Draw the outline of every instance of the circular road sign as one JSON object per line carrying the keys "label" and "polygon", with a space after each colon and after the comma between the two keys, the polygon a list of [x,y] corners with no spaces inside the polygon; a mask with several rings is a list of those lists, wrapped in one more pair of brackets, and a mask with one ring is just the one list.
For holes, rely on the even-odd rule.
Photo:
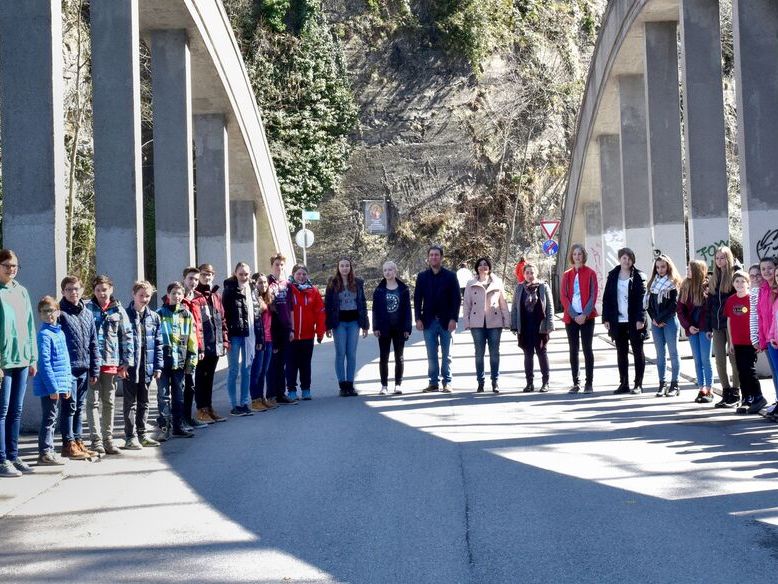
{"label": "circular road sign", "polygon": [[555,256],[558,252],[558,243],[554,240],[546,240],[542,245],[543,252],[548,256]]}
{"label": "circular road sign", "polygon": [[314,242],[314,234],[311,230],[307,229],[300,229],[295,236],[295,240],[298,246],[305,249],[310,248]]}

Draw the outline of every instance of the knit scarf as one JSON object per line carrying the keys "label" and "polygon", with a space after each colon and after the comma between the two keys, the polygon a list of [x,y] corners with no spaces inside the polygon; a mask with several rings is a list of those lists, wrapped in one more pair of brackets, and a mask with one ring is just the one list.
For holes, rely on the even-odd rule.
{"label": "knit scarf", "polygon": [[540,284],[536,282],[531,283],[533,284],[525,284],[525,291],[524,304],[528,312],[534,312],[538,299],[538,289]]}
{"label": "knit scarf", "polygon": [[653,282],[650,289],[649,294],[656,294],[658,303],[660,304],[667,299],[672,291],[676,289],[675,283],[667,276],[657,277]]}

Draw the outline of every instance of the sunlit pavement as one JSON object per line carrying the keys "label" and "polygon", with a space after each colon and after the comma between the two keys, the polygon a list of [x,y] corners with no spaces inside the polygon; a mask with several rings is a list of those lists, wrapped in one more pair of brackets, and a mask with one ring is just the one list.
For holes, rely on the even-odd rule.
{"label": "sunlit pavement", "polygon": [[[11,582],[403,582],[770,582],[778,554],[778,425],[691,403],[696,392],[687,382],[679,398],[655,398],[652,391],[639,396],[612,396],[618,380],[614,351],[600,337],[596,341],[595,394],[571,396],[566,340],[561,330],[551,342],[552,393],[523,395],[522,357],[511,334],[503,335],[501,394],[476,394],[470,335],[457,333],[453,350],[454,394],[420,394],[426,383],[426,356],[418,332],[407,350],[404,396],[378,397],[377,343],[371,338],[360,342],[359,398],[338,398],[332,365],[333,347],[330,341],[315,349],[314,400],[199,430],[196,437],[94,463],[69,462],[63,471],[42,469],[34,476],[0,481],[0,580]],[[656,382],[655,366],[648,365],[645,387],[650,390]],[[25,437],[24,455],[34,456],[34,438]],[[226,410],[223,385],[216,405]],[[762,382],[769,400],[772,385]]]}

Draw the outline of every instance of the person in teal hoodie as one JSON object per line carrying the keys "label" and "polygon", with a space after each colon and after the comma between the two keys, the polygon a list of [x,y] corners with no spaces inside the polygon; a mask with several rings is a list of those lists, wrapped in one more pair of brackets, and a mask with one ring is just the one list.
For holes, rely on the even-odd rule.
{"label": "person in teal hoodie", "polygon": [[39,449],[38,466],[65,465],[64,459],[55,453],[53,440],[54,428],[59,415],[60,397],[64,400],[70,399],[73,382],[70,359],[66,337],[57,321],[59,314],[59,304],[52,296],[44,296],[38,304],[38,312],[41,323],[37,338],[39,351],[38,362],[38,373],[34,379],[33,388],[34,395],[40,398],[42,414],[38,445]]}
{"label": "person in teal hoodie", "polygon": [[19,267],[19,261],[13,250],[3,249],[0,252],[0,477],[17,477],[24,473],[32,472],[32,468],[18,457],[18,442],[24,398],[28,376],[36,376],[37,349],[34,317],[27,290],[15,280]]}

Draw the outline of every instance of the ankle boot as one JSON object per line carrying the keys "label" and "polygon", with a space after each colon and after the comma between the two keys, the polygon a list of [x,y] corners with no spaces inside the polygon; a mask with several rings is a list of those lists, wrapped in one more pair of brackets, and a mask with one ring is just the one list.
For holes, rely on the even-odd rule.
{"label": "ankle boot", "polygon": [[359,395],[357,391],[355,390],[353,381],[348,381],[344,383],[346,383],[347,395],[350,396],[357,396]]}
{"label": "ankle boot", "polygon": [[477,393],[479,393],[484,392],[484,388],[485,382],[483,381],[479,381],[478,384],[477,389]]}
{"label": "ankle boot", "polygon": [[339,382],[339,395],[340,397],[344,397],[348,396],[348,391],[347,382]]}

